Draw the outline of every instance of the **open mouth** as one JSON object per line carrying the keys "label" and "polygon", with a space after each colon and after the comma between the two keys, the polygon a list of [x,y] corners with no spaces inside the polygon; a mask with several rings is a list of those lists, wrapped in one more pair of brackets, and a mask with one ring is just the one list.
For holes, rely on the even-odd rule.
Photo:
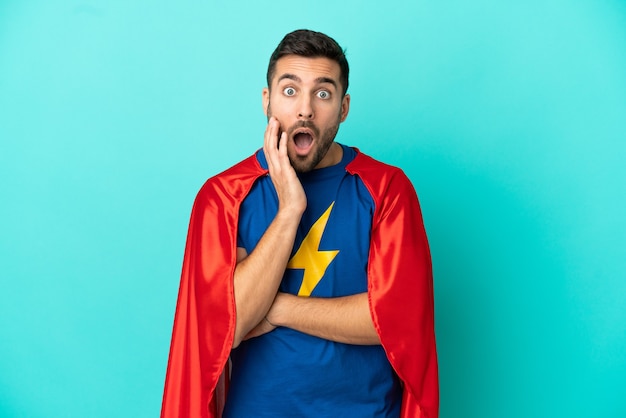
{"label": "open mouth", "polygon": [[307,129],[300,129],[295,132],[293,136],[293,140],[297,153],[302,155],[308,153],[312,146],[314,141],[314,137],[312,132]]}
{"label": "open mouth", "polygon": [[297,148],[309,148],[313,141],[313,138],[311,134],[302,132],[295,135],[294,136],[294,143]]}

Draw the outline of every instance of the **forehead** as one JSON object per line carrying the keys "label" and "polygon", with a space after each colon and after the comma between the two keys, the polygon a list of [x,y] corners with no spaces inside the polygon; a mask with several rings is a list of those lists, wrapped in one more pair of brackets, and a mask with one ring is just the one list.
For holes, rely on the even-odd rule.
{"label": "forehead", "polygon": [[274,78],[272,82],[274,84],[286,74],[295,75],[304,83],[314,83],[321,79],[329,78],[333,80],[338,84],[340,76],[340,69],[339,64],[335,61],[325,57],[316,57],[312,58],[295,55],[287,55],[279,59],[276,63]]}

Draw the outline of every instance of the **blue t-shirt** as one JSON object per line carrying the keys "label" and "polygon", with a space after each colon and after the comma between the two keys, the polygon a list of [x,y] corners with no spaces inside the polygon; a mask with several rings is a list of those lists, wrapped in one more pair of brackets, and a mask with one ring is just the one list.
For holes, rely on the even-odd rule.
{"label": "blue t-shirt", "polygon": [[[381,346],[366,346],[338,343],[315,337],[287,328],[280,327],[269,333],[243,342],[231,353],[232,376],[224,414],[225,418],[272,417],[329,417],[344,416],[367,417],[398,417],[401,403],[401,386]],[[357,154],[352,148],[343,146],[343,157],[339,164],[298,175],[307,196],[307,207],[298,228],[292,253],[279,291],[303,296],[320,297],[337,297],[367,292],[367,264],[374,203],[369,193],[359,178],[346,172],[345,167]],[[251,253],[278,211],[278,199],[270,177],[266,176],[257,181],[241,206],[238,237],[238,245]],[[256,155],[262,166],[268,167],[261,149]]]}

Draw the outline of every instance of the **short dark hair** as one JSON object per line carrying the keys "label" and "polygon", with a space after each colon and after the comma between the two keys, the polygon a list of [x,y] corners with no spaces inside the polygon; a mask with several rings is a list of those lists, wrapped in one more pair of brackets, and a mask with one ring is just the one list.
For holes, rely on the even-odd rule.
{"label": "short dark hair", "polygon": [[302,29],[291,32],[285,36],[271,55],[267,72],[267,79],[268,87],[271,88],[271,83],[275,73],[276,62],[281,58],[287,55],[295,55],[312,58],[323,57],[330,59],[338,63],[340,70],[340,81],[343,88],[343,94],[345,95],[347,91],[349,82],[349,67],[344,51],[334,39],[320,32]]}

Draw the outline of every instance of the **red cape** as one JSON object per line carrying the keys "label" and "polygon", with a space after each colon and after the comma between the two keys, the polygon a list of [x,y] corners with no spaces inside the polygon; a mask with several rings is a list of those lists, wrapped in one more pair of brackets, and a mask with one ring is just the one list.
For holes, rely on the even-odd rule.
{"label": "red cape", "polygon": [[[236,261],[237,231],[240,204],[248,194],[256,179],[268,173],[253,155],[224,172],[208,180],[197,195],[192,211],[184,258],[161,412],[161,418],[220,418],[227,389],[227,363],[234,338],[235,310],[233,278]],[[345,170],[360,177],[375,202],[368,267],[368,290],[371,315],[383,347],[392,366],[403,383],[401,418],[437,418],[439,402],[437,361],[434,330],[434,310],[431,259],[417,196],[408,178],[400,169],[386,165],[359,152]]]}

